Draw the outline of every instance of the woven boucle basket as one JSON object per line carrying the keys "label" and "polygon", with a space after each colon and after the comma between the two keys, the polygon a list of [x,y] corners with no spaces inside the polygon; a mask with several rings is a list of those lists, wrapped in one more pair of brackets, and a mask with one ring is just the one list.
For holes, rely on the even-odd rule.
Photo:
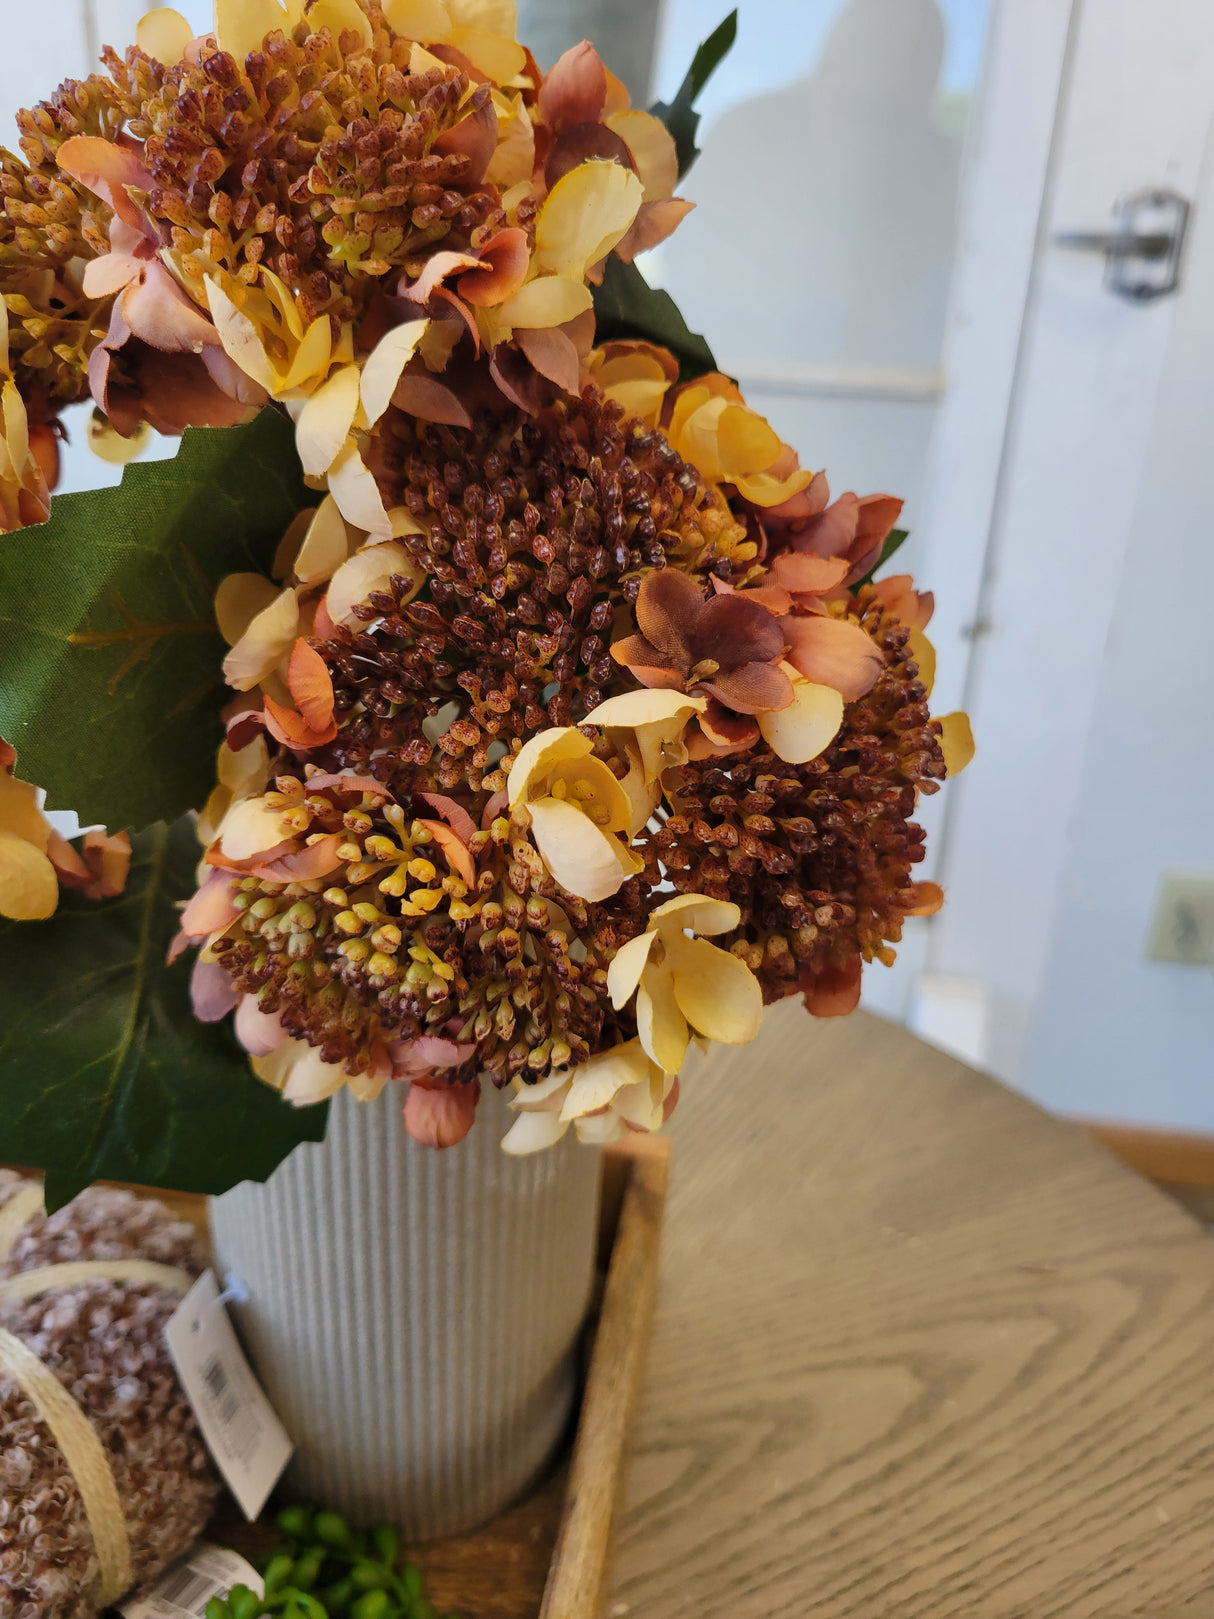
{"label": "woven boucle basket", "polygon": [[[159,1203],[113,1189],[91,1188],[50,1218],[35,1208],[4,1253],[0,1242],[0,1328],[21,1341],[47,1367],[89,1420],[110,1466],[126,1531],[133,1587],[144,1585],[193,1544],[211,1515],[219,1486],[164,1343],[164,1329],[180,1295],[157,1284],[93,1278],[22,1301],[2,1298],[2,1282],[18,1274],[73,1262],[144,1260],[196,1275],[201,1267],[193,1229]],[[0,1370],[0,1619],[82,1619],[96,1613],[103,1572],[78,1482],[36,1405],[13,1377]],[[0,1231],[31,1201],[29,1181],[0,1169]]]}

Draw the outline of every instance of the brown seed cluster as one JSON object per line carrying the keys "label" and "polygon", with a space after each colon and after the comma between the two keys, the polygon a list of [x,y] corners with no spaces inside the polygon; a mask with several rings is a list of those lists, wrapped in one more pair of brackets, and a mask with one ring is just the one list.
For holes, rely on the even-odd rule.
{"label": "brown seed cluster", "polygon": [[458,68],[441,65],[410,73],[411,44],[389,36],[378,8],[369,8],[376,39],[369,49],[351,32],[336,41],[327,29],[309,36],[302,26],[293,40],[274,32],[242,67],[226,52],[175,67],[132,125],[155,181],[146,204],[176,249],[187,255],[200,249],[209,261],[251,282],[264,264],[301,294],[307,319],[323,311],[344,322],[361,313],[381,277],[398,267],[420,271],[422,257],[440,247],[468,250],[502,220],[497,189],[484,185],[477,164],[450,131],[489,101],[489,86],[481,85],[468,97],[468,76]]}
{"label": "brown seed cluster", "polygon": [[[482,417],[472,429],[429,426],[394,411],[385,431],[382,479],[391,505],[403,506],[425,531],[403,539],[429,580],[425,600],[407,601],[409,582],[401,579],[391,595],[373,596],[361,611],[366,630],[342,629],[320,649],[331,669],[341,730],[332,752],[340,765],[369,771],[394,784],[428,776],[444,791],[494,792],[505,780],[495,761],[513,744],[545,726],[578,723],[620,675],[608,652],[618,623],[648,570],[675,565],[705,583],[711,573],[729,581],[744,575],[755,552],[718,493],[675,453],[661,432],[647,430],[590,387],[580,398],[557,403],[533,420],[518,413]],[[432,744],[421,725],[453,699],[463,711]]]}
{"label": "brown seed cluster", "polygon": [[490,1074],[500,1085],[521,1072],[532,1080],[598,1049],[610,1011],[605,1001],[606,965],[615,948],[639,931],[639,895],[635,882],[603,907],[558,894],[531,847],[503,817],[471,839],[476,880],[470,885],[451,863],[433,827],[434,810],[418,799],[411,815],[394,803],[328,786],[310,790],[307,779],[279,778],[273,803],[291,814],[302,837],[340,833],[342,869],[323,878],[278,882],[255,876],[241,878],[235,898],[241,921],[211,947],[240,993],[255,995],[262,1011],[276,1014],[288,1033],[317,1047],[325,1060],[356,1074],[383,1070],[386,1044],[434,1034],[476,1047],[475,1056],[442,1076],[453,1084]]}
{"label": "brown seed cluster", "polygon": [[891,962],[907,910],[914,904],[912,868],[924,858],[924,831],[911,820],[919,793],[936,792],[945,767],[905,628],[885,613],[872,588],[864,587],[852,612],[884,653],[885,668],[868,696],[847,705],[841,730],[826,752],[806,764],[792,767],[765,749],[686,766],[673,811],[657,831],[642,835],[649,881],[657,881],[660,866],[679,891],[735,901],[743,911],[738,932],[715,941],[739,955],[759,977],[769,1003],[797,991],[799,975],[856,958]]}

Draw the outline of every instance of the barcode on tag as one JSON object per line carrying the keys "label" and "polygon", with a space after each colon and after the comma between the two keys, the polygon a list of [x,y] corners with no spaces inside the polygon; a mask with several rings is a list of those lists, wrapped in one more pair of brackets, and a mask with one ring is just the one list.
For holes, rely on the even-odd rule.
{"label": "barcode on tag", "polygon": [[258,1515],[291,1454],[292,1444],[244,1357],[222,1302],[213,1271],[202,1275],[175,1311],[166,1328],[165,1338],[181,1382],[213,1459],[250,1521]]}
{"label": "barcode on tag", "polygon": [[202,1615],[211,1596],[225,1595],[223,1583],[185,1567],[165,1579],[153,1599],[152,1611],[172,1616],[183,1612],[189,1615]]}
{"label": "barcode on tag", "polygon": [[126,1619],[203,1619],[207,1603],[214,1597],[226,1597],[236,1585],[243,1584],[260,1595],[263,1588],[260,1576],[238,1553],[203,1542],[182,1562],[167,1571],[146,1595],[124,1605],[121,1610]]}

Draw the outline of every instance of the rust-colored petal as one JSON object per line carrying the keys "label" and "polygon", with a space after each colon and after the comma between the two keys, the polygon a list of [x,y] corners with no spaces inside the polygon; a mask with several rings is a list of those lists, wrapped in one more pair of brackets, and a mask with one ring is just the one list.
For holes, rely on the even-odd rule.
{"label": "rust-colored petal", "polygon": [[862,963],[858,954],[842,966],[828,966],[812,973],[803,974],[800,981],[806,1008],[814,1016],[831,1017],[848,1015],[856,1009],[860,998]]}
{"label": "rust-colored petal", "polygon": [[478,266],[465,272],[456,284],[460,297],[475,307],[492,307],[503,302],[524,284],[529,261],[529,247],[525,231],[517,227],[509,227],[499,231],[481,246],[479,255],[481,262]]}
{"label": "rust-colored petal", "polygon": [[574,395],[580,392],[580,361],[578,352],[570,338],[560,328],[519,328],[515,334],[515,339],[536,371],[553,382],[567,394]]}
{"label": "rust-colored petal", "polygon": [[776,556],[772,561],[771,570],[773,578],[790,592],[816,594],[832,591],[841,585],[848,571],[848,564],[845,558],[820,556],[811,552],[789,551]]}
{"label": "rust-colored petal", "polygon": [[[793,543],[795,550],[813,552],[822,557],[848,556],[855,537],[859,521],[859,502],[854,493],[847,492],[819,514],[804,524],[796,534]],[[810,488],[811,492],[817,482],[816,477]]]}
{"label": "rust-colored petal", "polygon": [[399,409],[419,420],[444,425],[472,428],[472,419],[464,404],[453,390],[422,370],[403,372],[393,394],[392,403]]}
{"label": "rust-colored petal", "polygon": [[692,665],[707,657],[727,668],[755,662],[771,663],[782,657],[788,644],[782,619],[777,618],[757,601],[741,592],[718,594],[698,608],[688,636],[688,649]]}
{"label": "rust-colored petal", "polygon": [[678,690],[682,688],[689,664],[681,670],[672,668],[667,664],[663,653],[653,646],[643,635],[633,635],[611,645],[610,654],[615,661],[628,669],[646,687]]}
{"label": "rust-colored petal", "polygon": [[251,874],[265,880],[284,883],[308,881],[327,876],[344,865],[339,850],[343,841],[342,833],[326,834],[302,848],[294,849],[271,860],[260,860],[250,866]]}
{"label": "rust-colored petal", "polygon": [[[467,845],[475,835],[477,830],[476,823],[466,809],[449,796],[436,793],[421,792],[416,795],[437,812]],[[315,782],[309,784],[314,790]]]}
{"label": "rust-colored petal", "polygon": [[473,95],[474,110],[434,140],[432,149],[444,156],[463,154],[469,158],[469,166],[460,177],[460,186],[469,188],[479,184],[483,178],[496,149],[498,134],[497,114],[488,90],[483,87]]}
{"label": "rust-colored petal", "polygon": [[698,687],[738,713],[750,715],[786,708],[793,699],[793,683],[783,670],[771,662],[749,662],[729,671],[723,671],[710,681],[701,683]]}
{"label": "rust-colored petal", "polygon": [[569,126],[597,122],[602,116],[607,95],[607,79],[602,60],[590,42],[583,41],[564,53],[545,76],[539,92],[539,111],[544,121],[559,131]]}
{"label": "rust-colored petal", "polygon": [[871,690],[881,671],[883,662],[880,650],[860,626],[852,622],[819,615],[794,615],[782,621],[789,643],[788,660],[799,673],[812,682],[833,687],[848,701],[854,701]]}
{"label": "rust-colored petal", "polygon": [[752,746],[760,737],[759,727],[751,717],[734,710],[714,698],[710,698],[707,708],[700,718],[700,728],[711,744],[734,751]]}
{"label": "rust-colored petal", "polygon": [[624,168],[635,170],[632,155],[625,141],[606,126],[598,122],[586,122],[567,127],[558,135],[551,148],[545,166],[544,176],[546,185],[550,189],[569,172],[583,162],[593,159],[618,162]]}
{"label": "rust-colored petal", "polygon": [[438,1085],[432,1089],[419,1076],[410,1085],[403,1112],[405,1127],[412,1139],[421,1145],[441,1150],[455,1145],[465,1138],[472,1126],[481,1092],[479,1084]]}
{"label": "rust-colored petal", "polygon": [[476,880],[475,865],[470,850],[459,834],[443,821],[425,819],[418,822],[429,831],[442,850],[452,870],[471,888],[475,887]]}
{"label": "rust-colored petal", "polygon": [[675,568],[666,568],[647,574],[641,585],[636,604],[636,620],[641,633],[662,655],[660,660],[686,673],[694,660],[691,653],[690,633],[704,602],[700,587],[686,574]]}

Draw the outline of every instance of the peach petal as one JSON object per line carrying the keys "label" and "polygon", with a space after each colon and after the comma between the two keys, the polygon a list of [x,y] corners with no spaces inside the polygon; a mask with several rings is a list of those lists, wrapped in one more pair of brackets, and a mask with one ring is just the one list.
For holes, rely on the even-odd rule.
{"label": "peach petal", "polygon": [[180,926],[182,931],[191,938],[204,938],[229,926],[241,914],[232,902],[236,885],[232,876],[225,872],[213,871],[191,898],[181,915]]}
{"label": "peach petal", "polygon": [[808,521],[797,533],[793,543],[798,551],[811,551],[821,556],[845,556],[855,539],[859,520],[859,501],[853,493],[848,492],[819,514]]}
{"label": "peach petal", "polygon": [[844,710],[843,698],[833,686],[816,684],[806,680],[796,680],[793,685],[793,697],[789,706],[780,711],[759,714],[758,724],[765,741],[782,760],[793,764],[803,764],[819,756],[833,740],[841,726]]}
{"label": "peach petal", "polygon": [[451,868],[470,888],[475,887],[476,877],[475,864],[468,846],[452,828],[442,821],[424,819],[418,823],[427,828],[442,849]]}
{"label": "peach petal", "polygon": [[279,703],[267,695],[264,700],[266,727],[275,738],[285,746],[294,750],[306,751],[322,746],[337,735],[337,724],[333,718],[322,729],[313,729],[301,715]]}
{"label": "peach petal", "polygon": [[944,901],[944,892],[938,884],[928,881],[924,881],[912,885],[913,903],[907,907],[905,914],[909,916],[930,916],[935,914],[942,908]]}
{"label": "peach petal", "polygon": [[678,180],[678,156],[673,138],[664,124],[652,114],[638,109],[613,114],[606,120],[607,126],[626,143],[643,186],[643,198],[646,203],[670,199]]}
{"label": "peach petal", "polygon": [[475,1055],[477,1047],[475,1042],[459,1042],[436,1035],[423,1035],[408,1041],[394,1041],[389,1044],[388,1053],[393,1079],[400,1080],[424,1079],[434,1071],[460,1066]]}
{"label": "peach petal", "polygon": [[857,624],[832,617],[794,615],[781,621],[789,642],[787,660],[805,679],[817,684],[834,687],[846,701],[855,701],[873,688],[883,666],[881,653],[869,636]]}
{"label": "peach petal", "polygon": [[326,834],[313,843],[268,861],[262,860],[250,868],[251,874],[263,879],[278,882],[306,881],[327,876],[345,864],[338,851],[343,840],[341,833]]}
{"label": "peach petal", "polygon": [[465,843],[469,843],[477,830],[476,824],[469,813],[453,799],[443,794],[423,792],[416,795],[437,811]]}
{"label": "peach petal", "polygon": [[133,149],[97,136],[72,136],[59,146],[55,155],[55,163],[106,202],[123,222],[137,230],[159,245],[159,239],[147,216],[129,196],[127,187],[150,191],[156,182]]}
{"label": "peach petal", "polygon": [[615,247],[615,254],[625,262],[631,262],[638,256],[665,241],[696,206],[693,201],[677,198],[642,203],[633,223]]}
{"label": "peach petal", "polygon": [[333,719],[334,701],[332,680],[328,668],[323,659],[305,640],[301,639],[296,642],[289,661],[287,673],[287,685],[305,722],[314,732],[325,731]]}
{"label": "peach petal", "polygon": [[405,1127],[412,1139],[421,1145],[437,1149],[449,1148],[463,1140],[471,1129],[481,1093],[479,1083],[454,1085],[431,1089],[417,1079],[411,1083],[403,1111]]}
{"label": "peach petal", "polygon": [[280,592],[273,582],[262,575],[253,573],[236,573],[225,576],[216,592],[214,605],[217,623],[221,634],[230,647],[239,642],[257,616],[280,598]]}
{"label": "peach petal", "polygon": [[394,797],[389,788],[374,778],[348,773],[322,773],[307,777],[306,785],[309,792],[331,790],[354,793],[368,793],[386,800]]}
{"label": "peach petal", "polygon": [[131,282],[122,297],[122,312],[132,335],[162,351],[195,353],[210,345],[219,345],[219,336],[214,326],[184,292],[163,264],[155,260],[147,264],[139,278]]}
{"label": "peach petal", "polygon": [[776,556],[771,563],[771,571],[775,581],[789,592],[819,594],[837,589],[849,570],[846,559],[838,557],[823,557],[810,552],[790,551]]}
{"label": "peach petal", "polygon": [[219,1021],[236,1007],[239,997],[232,980],[218,962],[204,960],[200,957],[195,962],[192,970],[190,991],[193,1014],[200,1022],[211,1023]]}
{"label": "peach petal", "polygon": [[241,997],[237,1006],[234,1027],[238,1039],[245,1050],[252,1056],[264,1057],[279,1049],[289,1038],[277,1014],[261,1011],[255,995],[247,994]]}

